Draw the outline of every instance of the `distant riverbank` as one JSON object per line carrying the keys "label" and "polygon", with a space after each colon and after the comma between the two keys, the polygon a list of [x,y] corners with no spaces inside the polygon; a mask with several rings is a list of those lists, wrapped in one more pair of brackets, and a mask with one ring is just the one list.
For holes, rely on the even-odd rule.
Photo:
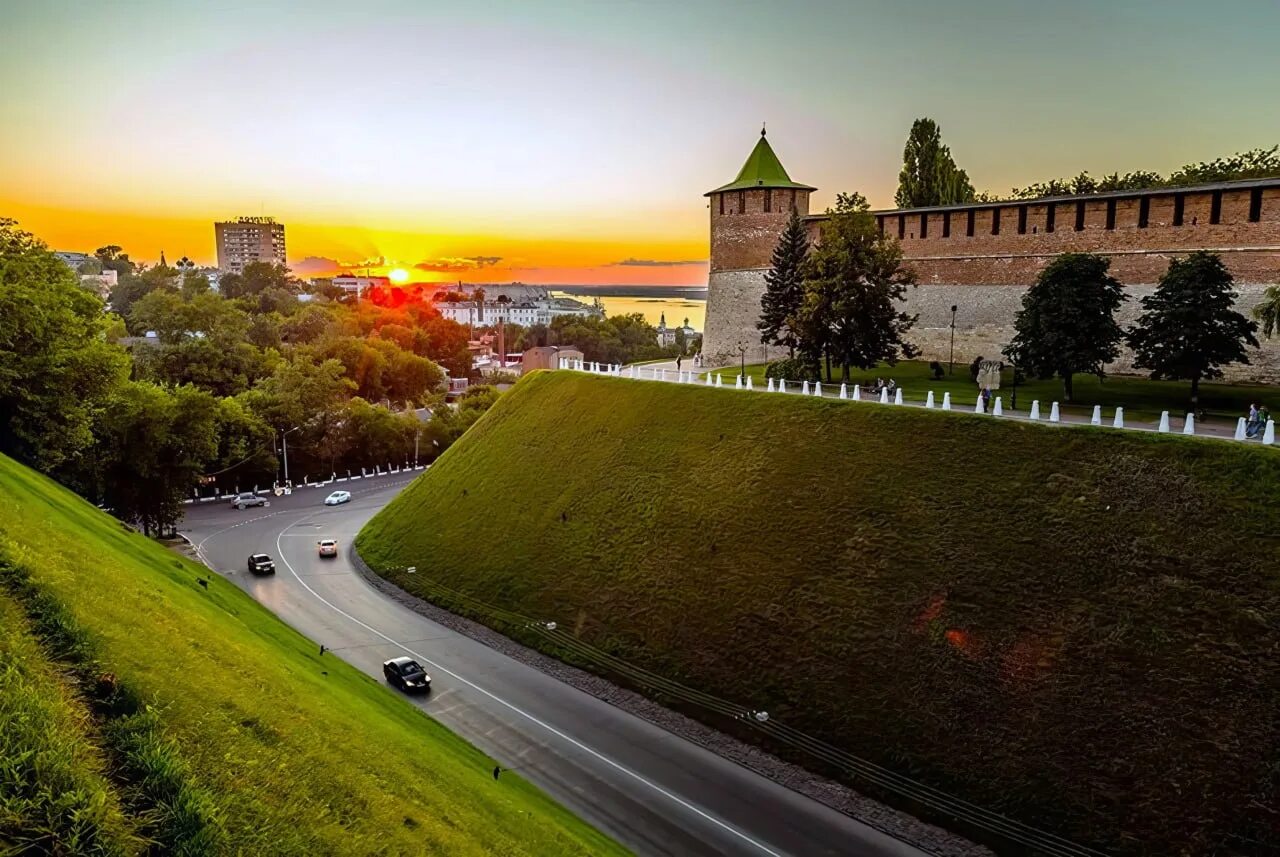
{"label": "distant riverbank", "polygon": [[641,313],[649,323],[656,325],[665,313],[668,326],[679,326],[687,319],[692,327],[700,332],[704,329],[707,290],[703,287],[619,286],[567,286],[563,287],[550,287],[554,295],[569,296],[587,302],[599,298],[607,315]]}

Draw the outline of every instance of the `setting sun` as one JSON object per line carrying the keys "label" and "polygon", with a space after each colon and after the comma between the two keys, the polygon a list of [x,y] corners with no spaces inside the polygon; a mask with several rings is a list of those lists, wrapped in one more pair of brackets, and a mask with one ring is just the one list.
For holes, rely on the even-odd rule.
{"label": "setting sun", "polygon": [[402,268],[395,268],[389,272],[388,276],[391,281],[395,283],[405,283],[409,278],[409,272]]}

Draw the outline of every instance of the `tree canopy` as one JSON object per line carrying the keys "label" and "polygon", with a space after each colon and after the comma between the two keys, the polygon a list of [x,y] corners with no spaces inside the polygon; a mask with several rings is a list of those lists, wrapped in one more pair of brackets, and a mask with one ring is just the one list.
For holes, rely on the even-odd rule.
{"label": "tree canopy", "polygon": [[1150,370],[1152,379],[1191,381],[1191,409],[1196,410],[1200,380],[1222,377],[1222,366],[1232,363],[1249,363],[1246,346],[1258,346],[1254,333],[1258,326],[1233,308],[1236,296],[1233,278],[1217,254],[1200,251],[1172,261],[1154,293],[1142,299],[1143,313],[1127,337],[1129,346],[1135,353],[1134,366]]}
{"label": "tree canopy", "polygon": [[900,208],[913,208],[964,203],[974,199],[974,189],[965,171],[957,166],[947,146],[942,143],[940,128],[934,120],[922,117],[913,123],[904,148],[903,159],[895,201]]}
{"label": "tree canopy", "polygon": [[803,264],[804,298],[791,323],[797,333],[800,352],[813,364],[825,353],[842,367],[842,378],[847,381],[850,367],[869,368],[881,362],[895,363],[900,357],[914,357],[919,351],[904,338],[916,320],[899,308],[908,288],[914,284],[914,274],[902,266],[902,252],[897,240],[879,231],[864,198],[857,194],[841,194],[822,229],[820,239]]}
{"label": "tree canopy", "polygon": [[793,209],[787,224],[772,254],[771,267],[764,275],[766,288],[761,300],[761,312],[757,327],[760,331],[762,343],[786,347],[793,357],[797,339],[788,322],[799,311],[804,299],[803,267],[808,253],[808,238],[797,210]]}
{"label": "tree canopy", "polygon": [[1046,379],[1056,376],[1062,378],[1066,402],[1072,400],[1072,376],[1077,373],[1104,374],[1104,365],[1118,357],[1123,331],[1113,316],[1125,297],[1120,283],[1109,274],[1110,260],[1095,254],[1067,253],[1053,259],[1023,296],[1021,309],[1015,319],[1016,335],[1003,352],[1024,373]]}

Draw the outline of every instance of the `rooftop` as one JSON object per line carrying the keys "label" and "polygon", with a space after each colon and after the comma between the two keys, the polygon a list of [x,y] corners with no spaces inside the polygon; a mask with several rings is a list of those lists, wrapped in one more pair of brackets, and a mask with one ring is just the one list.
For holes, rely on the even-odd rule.
{"label": "rooftop", "polygon": [[759,139],[734,181],[708,192],[704,196],[727,191],[755,188],[790,188],[813,191],[813,187],[792,181],[767,140],[764,128]]}

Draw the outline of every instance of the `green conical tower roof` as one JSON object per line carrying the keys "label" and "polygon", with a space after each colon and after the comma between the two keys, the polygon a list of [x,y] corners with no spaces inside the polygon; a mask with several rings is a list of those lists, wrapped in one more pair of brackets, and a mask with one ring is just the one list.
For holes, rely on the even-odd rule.
{"label": "green conical tower roof", "polygon": [[734,181],[708,192],[706,196],[721,192],[754,188],[792,188],[813,191],[813,187],[792,181],[767,140],[764,129],[762,129],[759,140]]}

